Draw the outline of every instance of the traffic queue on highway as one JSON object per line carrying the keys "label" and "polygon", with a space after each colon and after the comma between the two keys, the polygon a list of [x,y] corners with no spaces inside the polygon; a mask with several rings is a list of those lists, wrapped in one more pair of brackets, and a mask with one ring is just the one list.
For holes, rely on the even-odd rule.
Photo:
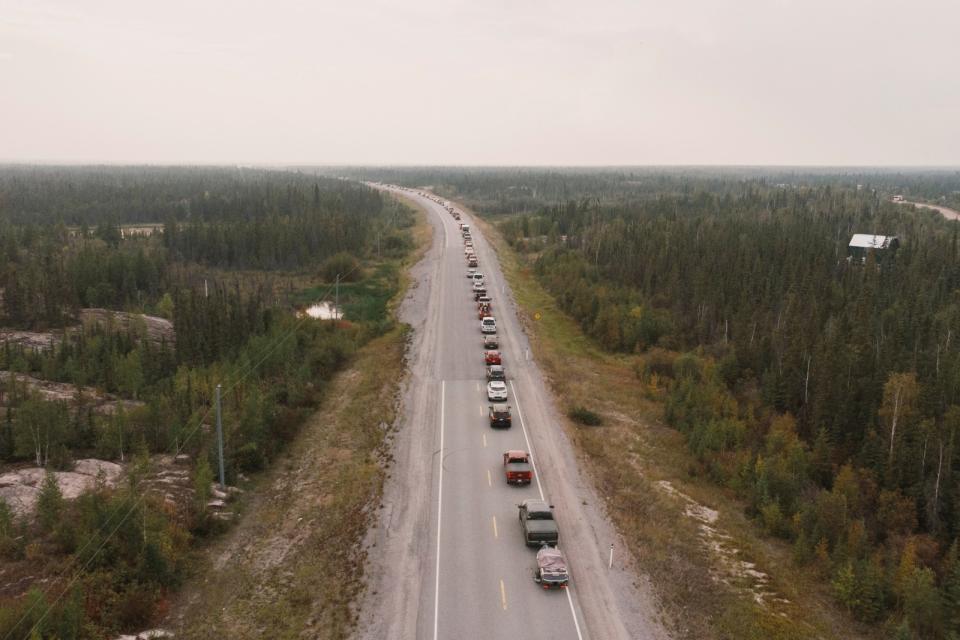
{"label": "traffic queue on highway", "polygon": [[[486,368],[486,396],[489,403],[489,423],[491,428],[510,428],[512,424],[511,407],[507,404],[508,394],[503,357],[497,332],[497,324],[493,311],[494,305],[483,274],[479,269],[479,259],[475,250],[470,224],[460,222],[460,231],[463,239],[468,278],[483,340],[483,355]],[[569,582],[569,573],[565,558],[558,547],[559,534],[552,506],[542,499],[527,499],[518,504],[518,516],[525,543],[529,546],[538,548],[533,580],[544,589],[565,589]],[[501,454],[505,481],[511,485],[529,485],[534,479],[534,469],[530,452],[512,449]],[[421,196],[429,198],[441,205],[457,221],[461,221],[461,213],[449,203],[426,193],[419,192]]]}
{"label": "traffic queue on highway", "polygon": [[[487,289],[484,275],[479,270],[479,258],[476,252],[470,225],[462,221],[462,214],[449,202],[429,193],[400,186],[373,182],[377,186],[414,193],[441,206],[458,222],[464,245],[464,254],[467,266],[466,272],[476,310],[483,342],[484,363],[486,367],[486,395],[489,402],[489,424],[491,428],[510,428],[512,424],[511,408],[507,403],[508,395],[503,357],[497,332],[497,324],[493,312],[493,299]],[[565,557],[558,547],[559,533],[552,506],[545,499],[540,498],[522,500],[518,505],[518,516],[525,543],[529,546],[538,548],[532,580],[544,589],[567,589],[570,577]],[[535,468],[529,452],[511,449],[501,454],[505,480],[508,485],[528,486],[534,479]]]}

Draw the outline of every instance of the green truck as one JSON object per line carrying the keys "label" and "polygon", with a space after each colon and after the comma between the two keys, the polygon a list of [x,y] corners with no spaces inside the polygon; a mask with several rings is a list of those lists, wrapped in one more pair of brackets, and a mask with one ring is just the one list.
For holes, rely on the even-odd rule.
{"label": "green truck", "polygon": [[518,505],[519,519],[527,546],[541,547],[544,543],[555,547],[558,543],[559,535],[557,524],[553,517],[553,506],[540,499],[526,499]]}

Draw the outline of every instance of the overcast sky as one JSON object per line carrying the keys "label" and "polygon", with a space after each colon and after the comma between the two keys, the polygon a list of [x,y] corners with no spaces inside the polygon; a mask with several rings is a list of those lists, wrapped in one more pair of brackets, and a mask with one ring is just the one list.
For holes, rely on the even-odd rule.
{"label": "overcast sky", "polygon": [[175,163],[570,164],[775,164],[960,165],[960,2],[954,0],[379,0],[0,0],[0,161]]}

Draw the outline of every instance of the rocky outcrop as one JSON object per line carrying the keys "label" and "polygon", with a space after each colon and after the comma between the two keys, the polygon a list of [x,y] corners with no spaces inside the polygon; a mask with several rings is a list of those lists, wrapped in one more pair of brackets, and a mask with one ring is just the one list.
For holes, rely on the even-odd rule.
{"label": "rocky outcrop", "polygon": [[45,351],[54,348],[62,342],[62,334],[21,331],[4,329],[0,331],[0,345],[7,344],[37,351]]}
{"label": "rocky outcrop", "polygon": [[175,332],[172,322],[166,319],[142,314],[135,314],[97,308],[88,308],[80,310],[80,318],[83,326],[88,327],[92,326],[111,327],[115,330],[125,332],[131,331],[136,335],[147,340],[156,345],[165,344],[172,347],[175,340]]}
{"label": "rocky outcrop", "polygon": [[80,324],[67,327],[65,331],[55,332],[35,332],[10,329],[0,329],[0,345],[8,344],[38,351],[46,351],[59,345],[63,340],[65,335],[69,337],[78,333],[81,327],[91,327],[110,328],[115,331],[132,333],[139,338],[147,340],[156,346],[165,345],[172,348],[175,343],[175,332],[172,322],[163,318],[139,314],[96,308],[80,309]]}
{"label": "rocky outcrop", "polygon": [[[25,374],[15,373],[8,371],[0,371],[0,382],[5,388],[9,381],[10,377],[15,375],[17,382],[38,395],[43,399],[52,402],[64,402],[72,406],[76,404],[77,398],[77,387],[73,384],[53,382],[36,378]],[[122,408],[126,412],[144,406],[144,402],[117,398],[109,394],[103,393],[92,387],[82,387],[83,396],[86,402],[92,405],[95,412],[104,415],[112,415]],[[5,406],[3,397],[0,395],[0,406]]]}
{"label": "rocky outcrop", "polygon": [[[53,471],[65,499],[75,499],[84,492],[94,486],[101,472],[105,484],[110,487],[115,486],[123,471],[123,466],[112,462],[95,459],[83,459],[75,461],[73,471]],[[29,467],[0,474],[0,499],[4,500],[16,515],[21,516],[31,513],[35,506],[46,471],[39,467]]]}

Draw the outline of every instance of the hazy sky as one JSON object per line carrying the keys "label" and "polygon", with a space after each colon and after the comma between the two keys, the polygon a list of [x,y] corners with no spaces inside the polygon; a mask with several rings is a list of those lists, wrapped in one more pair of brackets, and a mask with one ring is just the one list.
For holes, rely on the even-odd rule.
{"label": "hazy sky", "polygon": [[619,164],[960,164],[960,2],[956,0],[407,0],[268,0],[0,0],[0,160],[186,163]]}

